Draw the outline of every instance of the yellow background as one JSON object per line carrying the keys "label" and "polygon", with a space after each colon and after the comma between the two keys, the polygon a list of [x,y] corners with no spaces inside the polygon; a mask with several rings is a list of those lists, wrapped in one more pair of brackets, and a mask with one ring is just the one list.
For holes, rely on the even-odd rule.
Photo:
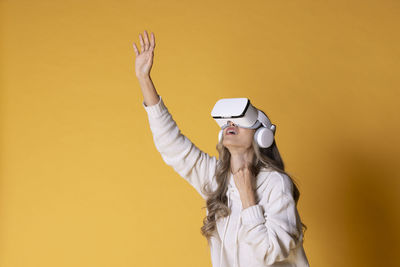
{"label": "yellow background", "polygon": [[399,38],[400,6],[397,0],[371,1],[273,1],[269,0],[245,1],[20,1],[2,0],[1,5],[0,83],[1,93],[0,267],[127,266],[211,266],[209,249],[200,229],[205,213],[205,203],[191,186],[163,162],[154,145],[145,111],[142,106],[143,97],[135,75],[133,42],[140,46],[138,35],[145,30],[155,33],[156,43],[154,62],[151,75],[156,87],[183,133],[204,151],[216,156],[218,127],[209,114],[217,99],[228,97],[249,97],[255,106],[263,110],[277,126],[276,141],[288,171],[297,179],[301,195],[298,208],[303,221],[308,227],[304,245],[311,266],[329,267],[346,266],[395,266],[398,262],[400,226],[399,139]]}

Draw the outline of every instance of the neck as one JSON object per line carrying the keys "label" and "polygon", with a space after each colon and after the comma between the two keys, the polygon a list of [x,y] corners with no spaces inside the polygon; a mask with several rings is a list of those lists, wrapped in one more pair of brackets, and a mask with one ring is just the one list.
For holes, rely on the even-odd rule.
{"label": "neck", "polygon": [[250,165],[253,159],[254,155],[253,149],[251,147],[247,149],[241,149],[230,151],[231,156],[230,161],[231,173],[235,174],[238,170],[246,165]]}

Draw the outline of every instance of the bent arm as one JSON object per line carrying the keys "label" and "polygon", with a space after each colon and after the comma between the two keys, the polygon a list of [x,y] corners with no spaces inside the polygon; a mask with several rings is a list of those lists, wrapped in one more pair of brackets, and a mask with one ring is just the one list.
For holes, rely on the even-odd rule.
{"label": "bent arm", "polygon": [[290,193],[292,188],[283,188],[283,184],[277,179],[276,185],[272,188],[272,192],[268,193],[269,199],[266,203],[258,204],[249,207],[242,210],[241,213],[243,227],[239,234],[239,238],[244,242],[248,244],[253,248],[255,255],[259,261],[266,265],[270,265],[274,263],[282,261],[288,258],[290,251],[299,245],[299,240],[298,238],[301,234],[299,227],[300,219],[296,207],[295,201]]}

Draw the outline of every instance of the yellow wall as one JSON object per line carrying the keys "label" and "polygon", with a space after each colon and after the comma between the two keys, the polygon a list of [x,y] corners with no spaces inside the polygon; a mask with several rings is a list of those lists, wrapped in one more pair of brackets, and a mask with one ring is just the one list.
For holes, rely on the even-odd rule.
{"label": "yellow wall", "polygon": [[1,2],[0,84],[1,94],[0,267],[127,266],[212,266],[206,241],[200,233],[206,205],[195,190],[163,162],[155,148],[142,102],[143,98],[135,75],[133,42],[139,45],[138,34],[145,30],[155,33],[156,41],[154,64],[151,74],[156,87],[181,129],[198,147],[215,156],[218,128],[209,113],[219,97],[249,97],[255,106],[265,111],[277,126],[276,140],[288,170],[298,180],[300,192],[299,212],[308,228],[304,245],[311,266],[331,267],[344,266],[395,266],[400,237],[399,216],[400,190],[398,160],[400,150],[399,133],[399,9],[399,1],[273,1],[269,0],[243,1],[7,1]]}

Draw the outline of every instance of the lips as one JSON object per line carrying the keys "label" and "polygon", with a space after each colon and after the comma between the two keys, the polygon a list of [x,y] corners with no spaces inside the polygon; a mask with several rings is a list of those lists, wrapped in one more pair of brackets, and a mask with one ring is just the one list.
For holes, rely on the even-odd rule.
{"label": "lips", "polygon": [[[226,135],[232,135],[232,134],[236,135],[237,133],[237,129],[235,127],[231,126],[227,128],[226,131]],[[229,132],[231,131],[235,132],[233,133]]]}

